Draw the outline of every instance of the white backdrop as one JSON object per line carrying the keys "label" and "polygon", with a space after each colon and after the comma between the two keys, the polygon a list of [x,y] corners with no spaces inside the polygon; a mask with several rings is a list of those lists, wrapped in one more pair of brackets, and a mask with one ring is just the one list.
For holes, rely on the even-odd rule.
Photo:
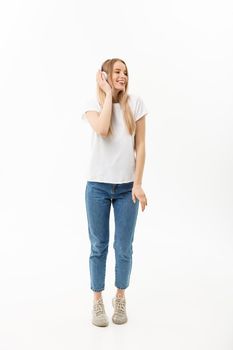
{"label": "white backdrop", "polygon": [[[0,350],[125,349],[156,348],[162,350],[232,350],[233,308],[233,139],[233,83],[232,4],[230,0],[214,1],[144,1],[140,2],[122,1],[39,1],[1,1],[0,11],[0,208]],[[85,176],[90,140],[90,127],[81,120],[83,101],[96,91],[96,72],[103,60],[117,56],[126,61],[129,71],[129,92],[139,94],[143,99],[149,111],[146,121],[146,160],[142,186],[149,200],[145,212],[139,211],[134,243],[134,259],[130,286],[126,293],[129,322],[122,326],[111,324],[103,329],[91,325],[92,292],[89,287],[89,248],[84,195],[86,182]],[[114,286],[113,217],[111,212],[111,239],[107,264],[106,287],[103,295],[109,319],[112,313],[111,299],[115,292]]]}

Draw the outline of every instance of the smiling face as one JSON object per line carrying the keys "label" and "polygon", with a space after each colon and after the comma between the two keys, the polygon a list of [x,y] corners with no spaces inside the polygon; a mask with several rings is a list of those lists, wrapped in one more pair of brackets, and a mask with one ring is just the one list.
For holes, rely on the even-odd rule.
{"label": "smiling face", "polygon": [[112,76],[112,80],[113,88],[117,90],[118,92],[120,91],[124,91],[128,81],[128,78],[127,69],[124,63],[120,61],[116,61],[113,66]]}

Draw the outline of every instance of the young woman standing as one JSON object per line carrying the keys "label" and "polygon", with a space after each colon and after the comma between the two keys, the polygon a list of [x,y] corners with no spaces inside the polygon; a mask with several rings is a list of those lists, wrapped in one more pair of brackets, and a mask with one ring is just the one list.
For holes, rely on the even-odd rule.
{"label": "young woman standing", "polygon": [[88,121],[92,129],[92,147],[86,185],[85,196],[89,238],[91,245],[91,251],[89,259],[90,277],[90,287],[94,294],[92,317],[92,323],[97,326],[107,326],[109,322],[105,310],[102,295],[105,285],[106,260],[108,251],[109,237],[109,221],[111,205],[113,204],[115,224],[114,246],[115,254],[115,279],[116,295],[111,302],[114,308],[112,320],[115,324],[124,324],[127,320],[125,290],[129,285],[132,263],[133,241],[138,211],[139,201],[143,212],[147,203],[147,199],[142,187],[142,181],[145,159],[145,117],[148,113],[142,98],[128,93],[128,70],[125,62],[118,58],[105,60],[96,76],[97,86],[97,96],[88,101],[82,116]]}

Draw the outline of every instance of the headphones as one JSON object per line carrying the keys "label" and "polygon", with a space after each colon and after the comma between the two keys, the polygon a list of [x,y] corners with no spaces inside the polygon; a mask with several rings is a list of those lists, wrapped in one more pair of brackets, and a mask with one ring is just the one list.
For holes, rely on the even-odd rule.
{"label": "headphones", "polygon": [[[104,63],[102,64],[100,70],[102,74],[103,72],[104,77],[106,80],[107,82],[108,77],[107,73],[103,70],[103,67]],[[105,62],[106,62],[106,61],[105,60]]]}
{"label": "headphones", "polygon": [[108,78],[107,73],[105,71],[101,70],[101,71],[103,74],[105,79],[107,80]]}

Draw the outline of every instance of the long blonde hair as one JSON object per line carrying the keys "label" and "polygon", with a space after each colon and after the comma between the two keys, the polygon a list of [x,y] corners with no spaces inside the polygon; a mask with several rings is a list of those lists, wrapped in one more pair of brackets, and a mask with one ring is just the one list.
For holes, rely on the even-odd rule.
{"label": "long blonde hair", "polygon": [[[128,91],[128,86],[129,76],[125,87],[125,91],[120,91],[118,95],[119,97],[119,102],[123,113],[125,124],[128,130],[129,134],[133,135],[136,129],[136,123],[134,119],[132,111],[128,102],[128,98],[129,98],[127,91]],[[124,64],[126,68],[127,75],[128,77],[128,70],[126,64],[122,59],[117,58],[114,58],[104,61],[101,67],[101,70],[106,72],[108,76],[108,81],[112,81],[112,77],[113,67],[115,62],[120,61]],[[100,88],[98,82],[97,83],[97,97],[99,101],[101,107],[103,107],[106,95],[104,91]],[[112,125],[112,118],[111,121],[110,125],[107,137],[108,136],[113,134]]]}

